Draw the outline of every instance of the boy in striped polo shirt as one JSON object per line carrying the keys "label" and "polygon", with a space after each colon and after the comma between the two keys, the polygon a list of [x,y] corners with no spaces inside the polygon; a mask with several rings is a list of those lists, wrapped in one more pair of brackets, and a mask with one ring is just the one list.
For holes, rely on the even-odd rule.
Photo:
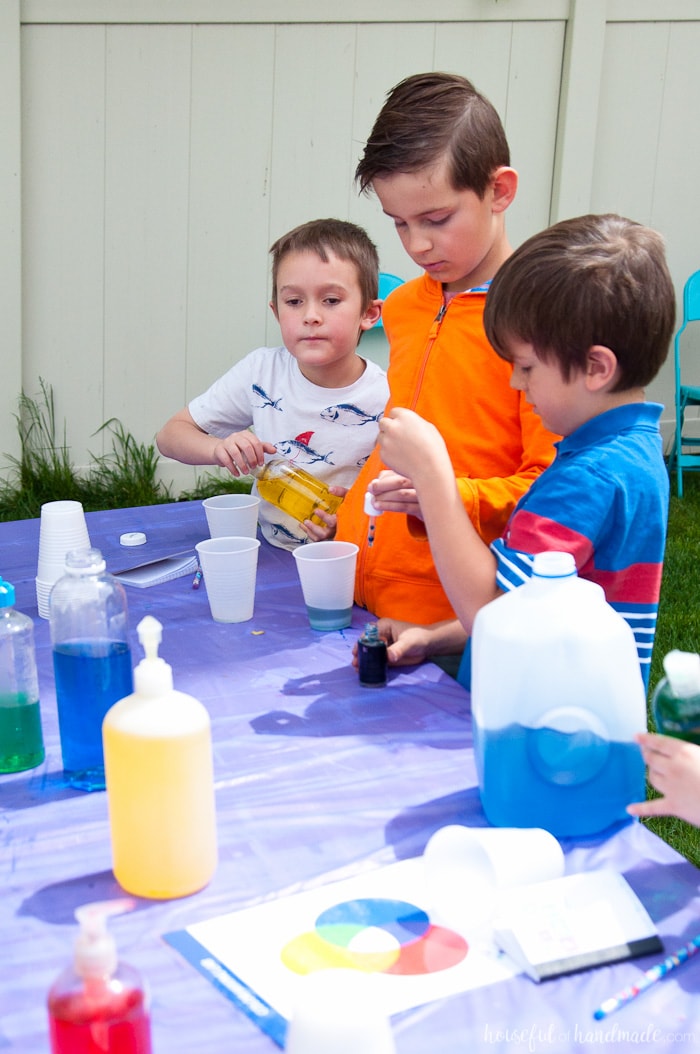
{"label": "boy in striped polo shirt", "polygon": [[[484,326],[495,353],[513,364],[512,386],[522,391],[547,429],[562,435],[554,461],[518,502],[501,537],[486,547],[464,512],[445,445],[437,428],[406,408],[391,409],[379,427],[383,462],[405,477],[406,488],[374,498],[377,508],[417,516],[423,521],[438,572],[459,621],[422,626],[382,619],[379,632],[390,642],[389,660],[396,664],[418,661],[451,650],[468,637],[477,610],[500,593],[521,585],[531,574],[533,554],[550,549],[573,553],[580,576],[602,585],[609,603],[626,619],[634,631],[644,682],[648,684],[665,548],[669,486],[658,425],[663,406],[645,401],[645,389],[666,359],[675,323],[675,296],[660,234],[642,225],[615,215],[589,215],[561,222],[527,240],[499,267],[486,299]],[[468,682],[467,648],[458,679]]]}

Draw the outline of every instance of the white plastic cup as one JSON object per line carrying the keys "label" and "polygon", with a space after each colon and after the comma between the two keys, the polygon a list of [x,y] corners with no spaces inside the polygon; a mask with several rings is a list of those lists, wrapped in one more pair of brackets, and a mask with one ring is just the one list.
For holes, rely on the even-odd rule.
{"label": "white plastic cup", "polygon": [[213,619],[220,622],[242,622],[253,618],[255,589],[260,542],[256,539],[244,537],[223,537],[200,541],[195,547],[198,555]]}
{"label": "white plastic cup", "polygon": [[351,625],[355,575],[358,546],[353,543],[340,541],[321,541],[300,546],[293,551],[311,628],[323,631],[340,629]]}
{"label": "white plastic cup", "polygon": [[471,936],[490,927],[500,896],[505,889],[560,877],[564,874],[564,856],[560,844],[552,834],[542,828],[472,828],[450,824],[438,830],[429,840],[424,851],[425,880],[431,914],[463,935]]}
{"label": "white plastic cup", "polygon": [[55,581],[48,582],[40,579],[37,577],[35,581],[37,604],[39,616],[48,620],[50,611],[49,604],[49,600]]}
{"label": "white plastic cup", "polygon": [[285,1054],[386,1054],[395,1054],[396,1049],[389,1019],[382,1011],[375,994],[371,976],[344,969],[329,969],[303,977],[288,1027],[285,1043]]}
{"label": "white plastic cup", "polygon": [[65,557],[70,550],[91,547],[83,506],[80,502],[72,500],[60,500],[43,504],[41,508],[36,583],[37,604],[40,617],[49,618],[49,596],[52,586],[65,573]]}
{"label": "white plastic cup", "polygon": [[243,493],[231,493],[218,495],[204,499],[202,503],[204,508],[211,538],[224,537],[256,537],[258,510],[260,498],[251,494]]}

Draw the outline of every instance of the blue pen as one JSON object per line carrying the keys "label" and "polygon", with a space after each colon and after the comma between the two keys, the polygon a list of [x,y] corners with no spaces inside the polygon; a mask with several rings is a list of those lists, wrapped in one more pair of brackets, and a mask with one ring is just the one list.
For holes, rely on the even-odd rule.
{"label": "blue pen", "polygon": [[193,580],[192,585],[192,589],[198,589],[203,575],[201,567],[198,567]]}
{"label": "blue pen", "polygon": [[644,972],[638,982],[622,990],[612,997],[604,1001],[598,1009],[594,1011],[593,1017],[598,1020],[602,1019],[634,999],[658,981],[664,978],[672,971],[682,965],[700,951],[700,934],[663,960]]}

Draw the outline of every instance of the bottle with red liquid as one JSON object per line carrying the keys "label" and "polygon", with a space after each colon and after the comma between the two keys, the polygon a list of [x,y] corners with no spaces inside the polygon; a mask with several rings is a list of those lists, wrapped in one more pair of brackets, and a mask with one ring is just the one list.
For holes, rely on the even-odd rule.
{"label": "bottle with red liquid", "polygon": [[118,961],[116,945],[106,926],[107,916],[132,908],[133,901],[118,900],[84,905],[75,911],[81,929],[75,946],[74,963],[59,975],[48,993],[50,1049],[53,1054],[152,1054],[148,997],[140,976],[132,967]]}

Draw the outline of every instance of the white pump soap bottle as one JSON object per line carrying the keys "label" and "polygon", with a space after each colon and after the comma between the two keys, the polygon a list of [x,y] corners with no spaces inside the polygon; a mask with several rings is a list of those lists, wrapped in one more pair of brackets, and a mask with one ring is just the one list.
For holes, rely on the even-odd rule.
{"label": "white pump soap bottle", "polygon": [[205,708],[196,698],[173,689],[172,668],[157,654],[162,634],[162,624],[148,615],[136,627],[145,655],[134,671],[135,692],[116,703],[106,714],[103,724],[106,781],[115,877],[127,892],[149,898],[165,899],[188,895],[204,887],[211,879],[217,865],[217,843],[210,718]]}

